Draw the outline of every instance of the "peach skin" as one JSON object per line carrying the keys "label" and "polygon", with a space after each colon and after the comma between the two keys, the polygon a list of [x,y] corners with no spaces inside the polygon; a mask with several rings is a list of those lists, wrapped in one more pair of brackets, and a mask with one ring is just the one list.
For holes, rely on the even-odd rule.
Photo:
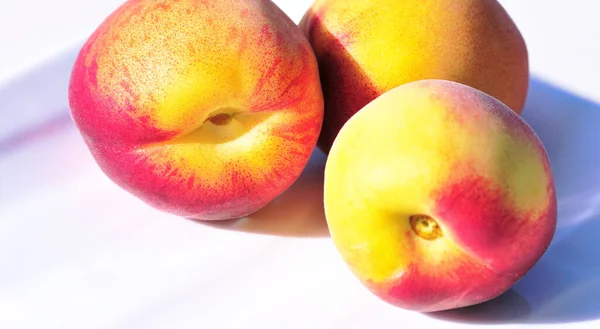
{"label": "peach skin", "polygon": [[546,151],[535,133],[520,116],[496,99],[487,94],[463,84],[441,80],[423,80],[404,84],[383,94],[354,115],[341,130],[333,145],[326,164],[324,194],[325,213],[333,242],[350,269],[367,288],[383,300],[401,308],[423,312],[430,312],[469,306],[493,299],[508,290],[535,265],[547,249],[554,235],[557,219],[556,198],[553,175]]}
{"label": "peach skin", "polygon": [[316,59],[308,41],[294,22],[271,1],[263,0],[236,1],[232,0],[129,0],[108,17],[89,38],[81,50],[73,67],[69,90],[69,98],[72,117],[100,168],[117,184],[153,207],[176,215],[202,220],[217,220],[243,217],[260,209],[288,188],[300,175],[315,147],[323,119],[323,101]]}
{"label": "peach skin", "polygon": [[455,81],[481,90],[502,101],[517,113],[521,113],[528,90],[529,71],[526,45],[517,27],[503,8],[496,0],[360,0],[316,0],[300,22],[300,26],[312,45],[318,60],[325,102],[325,115],[322,132],[318,144],[323,151],[328,152],[338,132],[346,121],[359,110],[384,92],[408,82],[425,79],[439,79]]}

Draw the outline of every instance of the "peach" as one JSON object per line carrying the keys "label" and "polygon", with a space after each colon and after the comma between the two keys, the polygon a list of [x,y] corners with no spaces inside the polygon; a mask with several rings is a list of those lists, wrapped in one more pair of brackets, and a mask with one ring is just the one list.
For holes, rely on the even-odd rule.
{"label": "peach", "polygon": [[300,22],[300,26],[312,45],[318,59],[325,102],[325,115],[322,132],[318,144],[323,151],[328,152],[338,132],[346,121],[359,110],[382,93],[407,82],[425,79],[439,79],[455,81],[476,88],[502,101],[517,113],[521,113],[528,90],[529,72],[526,45],[517,27],[503,8],[496,0],[470,0],[466,1],[444,0],[366,0],[362,1],[340,0],[316,0]]}
{"label": "peach", "polygon": [[483,92],[456,82],[440,80],[423,80],[405,84],[384,93],[353,116],[341,130],[331,149],[326,165],[324,193],[325,213],[333,241],[343,260],[360,281],[379,298],[398,307],[423,312],[438,311],[474,305],[494,298],[507,291],[535,265],[546,251],[554,235],[557,218],[555,187],[550,162],[543,146],[532,128],[518,115],[498,100]]}
{"label": "peach", "polygon": [[309,43],[296,24],[271,1],[261,0],[236,1],[232,0],[129,0],[110,15],[87,40],[75,62],[69,88],[69,98],[72,116],[93,156],[104,173],[118,185],[152,206],[169,213],[202,220],[216,220],[242,217],[260,209],[289,187],[299,176],[315,147],[323,119],[323,101],[316,59]]}

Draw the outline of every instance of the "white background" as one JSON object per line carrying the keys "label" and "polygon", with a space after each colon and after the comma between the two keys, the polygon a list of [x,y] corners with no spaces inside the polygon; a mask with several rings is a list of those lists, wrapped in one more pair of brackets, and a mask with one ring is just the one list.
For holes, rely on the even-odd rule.
{"label": "white background", "polygon": [[[81,43],[121,1],[28,0],[2,2],[0,12],[0,328],[70,329],[193,328],[408,328],[433,324],[437,328],[457,328],[467,325],[498,324],[505,327],[536,326],[542,327],[595,328],[600,327],[600,182],[600,83],[600,3],[590,0],[553,1],[515,0],[501,1],[520,28],[528,44],[532,75],[531,90],[523,116],[540,136],[551,158],[559,196],[559,226],[553,245],[535,268],[503,297],[477,307],[431,316],[403,311],[384,304],[367,292],[347,271],[327,237],[320,197],[324,158],[317,152],[300,180],[289,191],[250,221],[214,228],[157,212],[113,185],[96,167],[68,118],[65,88],[73,59]],[[298,23],[310,1],[274,1]]]}

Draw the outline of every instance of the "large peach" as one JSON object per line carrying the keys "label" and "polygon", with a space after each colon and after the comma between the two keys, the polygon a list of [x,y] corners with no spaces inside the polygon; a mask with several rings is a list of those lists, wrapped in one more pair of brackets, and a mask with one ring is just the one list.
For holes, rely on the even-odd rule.
{"label": "large peach", "polygon": [[554,234],[556,223],[556,198],[552,171],[545,149],[535,133],[520,116],[496,99],[483,92],[459,83],[440,80],[425,80],[406,84],[384,93],[352,117],[341,130],[329,154],[325,172],[324,198],[326,217],[334,244],[351,270],[368,289],[385,301],[402,308],[424,312],[436,311],[467,306],[490,300],[505,292],[530,270],[546,251]]}
{"label": "large peach", "polygon": [[323,118],[323,102],[316,59],[308,41],[297,26],[272,1],[262,0],[237,1],[233,0],[129,0],[103,22],[84,45],[74,65],[69,90],[69,97],[72,116],[98,164],[115,183],[156,208],[178,215],[204,220],[215,220],[242,217],[261,208],[289,187],[299,176],[316,144]]}
{"label": "large peach", "polygon": [[459,82],[483,91],[502,101],[516,112],[521,113],[528,90],[529,72],[526,45],[517,27],[497,0],[363,0],[316,0],[299,24],[311,43],[318,59],[325,100],[325,118],[318,146],[327,152],[344,123],[361,108],[384,92],[408,82],[425,79],[441,79]]}

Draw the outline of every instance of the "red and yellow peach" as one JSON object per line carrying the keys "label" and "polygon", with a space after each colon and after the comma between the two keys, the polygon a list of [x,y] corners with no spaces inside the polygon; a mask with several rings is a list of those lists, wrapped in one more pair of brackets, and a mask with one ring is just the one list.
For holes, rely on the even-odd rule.
{"label": "red and yellow peach", "polygon": [[101,169],[117,184],[154,207],[177,215],[204,220],[214,220],[241,217],[257,211],[289,187],[299,176],[315,147],[323,119],[323,101],[316,59],[308,41],[297,26],[273,2],[256,0],[243,1],[225,0],[206,1],[194,0],[163,1],[129,0],[104,21],[85,44],[75,62],[69,88],[69,100],[73,118]]}
{"label": "red and yellow peach", "polygon": [[324,197],[326,217],[334,244],[351,270],[368,289],[385,301],[402,308],[424,312],[438,311],[472,305],[495,298],[507,290],[529,271],[549,246],[556,227],[556,196],[550,163],[544,148],[534,132],[521,117],[498,100],[483,92],[459,83],[440,80],[424,80],[406,84],[384,93],[352,117],[343,127],[333,145],[326,164]]}
{"label": "red and yellow peach", "polygon": [[472,0],[466,1],[444,0],[316,0],[300,22],[300,26],[311,43],[318,59],[325,102],[325,115],[322,132],[318,144],[323,151],[328,152],[338,132],[347,120],[359,110],[384,92],[408,82],[426,79],[439,79],[455,81],[478,89],[500,100],[516,112],[521,114],[528,89],[529,77],[528,56],[526,45],[518,29],[502,6],[495,0]]}

